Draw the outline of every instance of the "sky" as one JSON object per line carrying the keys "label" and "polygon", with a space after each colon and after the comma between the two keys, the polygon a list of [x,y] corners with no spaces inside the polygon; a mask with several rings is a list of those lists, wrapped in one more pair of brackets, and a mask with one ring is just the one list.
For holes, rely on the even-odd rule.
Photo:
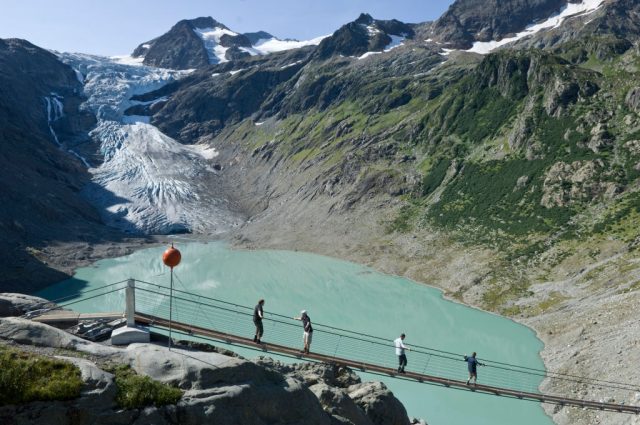
{"label": "sky", "polygon": [[210,16],[237,32],[266,31],[278,37],[305,40],[332,33],[345,23],[355,20],[361,12],[367,12],[377,19],[397,19],[410,24],[437,19],[454,0],[216,0],[12,0],[0,0],[0,38],[23,38],[41,47],[59,51],[88,53],[108,56],[129,54],[139,44],[164,34],[179,20]]}

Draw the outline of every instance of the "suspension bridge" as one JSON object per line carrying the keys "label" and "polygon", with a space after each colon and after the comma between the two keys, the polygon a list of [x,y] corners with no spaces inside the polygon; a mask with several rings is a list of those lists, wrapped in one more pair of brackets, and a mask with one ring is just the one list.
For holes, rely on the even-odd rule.
{"label": "suspension bridge", "polygon": [[[263,322],[265,333],[261,345],[254,342],[253,308],[149,282],[130,279],[51,301],[57,304],[56,310],[40,309],[26,315],[31,319],[46,323],[63,321],[128,316],[128,322],[163,330],[187,338],[194,338],[237,345],[307,361],[332,363],[371,373],[428,384],[529,401],[623,413],[640,414],[640,406],[616,402],[568,397],[563,394],[543,393],[539,388],[543,379],[553,384],[545,387],[579,390],[581,394],[597,393],[610,395],[615,394],[617,400],[635,400],[640,392],[640,385],[590,378],[515,365],[483,358],[477,385],[467,385],[467,368],[462,355],[424,346],[410,345],[409,364],[404,374],[398,374],[394,345],[391,339],[313,322],[314,333],[310,354],[302,353],[302,325],[294,318],[266,311]],[[123,306],[118,312],[81,314],[67,311],[76,304],[98,298],[107,306]]]}

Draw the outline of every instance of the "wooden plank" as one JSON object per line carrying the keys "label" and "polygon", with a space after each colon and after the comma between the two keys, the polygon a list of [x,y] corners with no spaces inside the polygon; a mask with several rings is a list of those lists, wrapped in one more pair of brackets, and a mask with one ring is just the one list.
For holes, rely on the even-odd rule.
{"label": "wooden plank", "polygon": [[115,320],[123,317],[123,312],[97,313],[79,313],[67,311],[57,311],[55,312],[46,313],[40,316],[30,319],[33,321],[41,323],[58,323],[69,322],[76,323],[82,320]]}
{"label": "wooden plank", "polygon": [[[478,384],[469,386],[466,382],[411,372],[400,374],[394,369],[381,366],[313,353],[304,354],[297,350],[286,346],[262,343],[262,351],[279,353],[321,362],[338,364],[356,369],[388,375],[399,378],[412,379],[421,382],[428,382],[450,387],[462,388],[477,392],[554,404],[618,412],[640,414],[640,406],[635,406],[575,399],[537,393],[526,392]],[[234,343],[254,348],[258,345],[251,339],[174,321],[171,325],[172,329],[222,340],[228,343]],[[136,313],[135,317],[138,322],[149,325],[169,328],[169,320],[145,314]]]}

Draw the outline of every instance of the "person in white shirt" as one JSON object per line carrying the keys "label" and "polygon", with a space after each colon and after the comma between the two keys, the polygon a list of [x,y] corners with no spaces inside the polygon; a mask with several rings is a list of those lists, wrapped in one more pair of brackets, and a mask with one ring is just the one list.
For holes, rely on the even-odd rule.
{"label": "person in white shirt", "polygon": [[405,373],[404,369],[407,364],[407,359],[405,353],[405,349],[410,351],[410,348],[406,347],[403,342],[406,334],[402,333],[399,338],[395,339],[394,341],[396,352],[396,354],[399,358],[399,362],[398,373]]}

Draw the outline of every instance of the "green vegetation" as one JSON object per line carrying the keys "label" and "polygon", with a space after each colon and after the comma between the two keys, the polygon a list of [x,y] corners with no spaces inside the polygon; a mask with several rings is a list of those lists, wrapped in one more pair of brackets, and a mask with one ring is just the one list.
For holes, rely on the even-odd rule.
{"label": "green vegetation", "polygon": [[412,221],[418,216],[421,209],[420,205],[416,204],[407,204],[402,207],[398,215],[390,224],[387,229],[388,233],[395,232],[406,233],[412,229]]}
{"label": "green vegetation", "polygon": [[28,403],[34,401],[45,401],[66,400],[78,397],[83,383],[79,369],[68,362],[31,354],[6,347],[0,345],[0,405]]}
{"label": "green vegetation", "polygon": [[440,201],[432,206],[429,215],[432,221],[443,227],[451,229],[463,224],[472,224],[481,226],[487,229],[498,229],[509,234],[519,236],[526,235],[532,232],[548,232],[566,223],[570,217],[570,210],[566,208],[545,208],[540,205],[541,190],[530,190],[532,186],[540,187],[540,183],[546,162],[541,160],[534,160],[514,159],[516,160],[492,161],[481,163],[467,163],[456,178],[447,187],[442,193]]}
{"label": "green vegetation", "polygon": [[610,207],[604,215],[602,219],[593,226],[593,233],[600,234],[605,234],[610,237],[616,236],[627,242],[633,242],[640,232],[640,192],[632,192],[625,196],[618,202]]}
{"label": "green vegetation", "polygon": [[503,314],[514,314],[520,311],[520,309],[515,307],[506,307],[509,303],[509,302],[517,300],[529,295],[529,282],[519,282],[512,284],[504,284],[493,283],[487,291],[483,295],[483,303],[484,307],[492,311],[497,311]]}
{"label": "green vegetation", "polygon": [[430,194],[438,188],[444,179],[447,171],[451,165],[451,161],[447,159],[441,159],[434,165],[427,175],[423,178],[422,185],[422,195],[426,196]]}
{"label": "green vegetation", "polygon": [[147,376],[138,376],[129,366],[119,365],[110,370],[115,376],[115,380],[117,387],[116,403],[119,407],[127,409],[136,409],[151,406],[161,406],[175,404],[182,398],[182,390],[153,380]]}

